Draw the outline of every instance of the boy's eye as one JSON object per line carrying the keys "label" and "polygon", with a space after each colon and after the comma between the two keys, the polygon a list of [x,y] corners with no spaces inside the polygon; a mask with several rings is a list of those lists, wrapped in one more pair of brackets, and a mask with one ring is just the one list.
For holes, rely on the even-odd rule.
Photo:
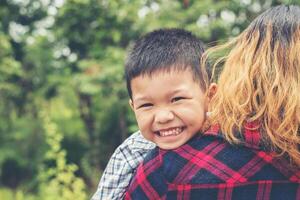
{"label": "boy's eye", "polygon": [[171,102],[175,102],[185,99],[184,97],[176,97],[172,98]]}
{"label": "boy's eye", "polygon": [[153,106],[153,104],[149,103],[144,103],[146,104],[139,105],[138,108],[145,108]]}

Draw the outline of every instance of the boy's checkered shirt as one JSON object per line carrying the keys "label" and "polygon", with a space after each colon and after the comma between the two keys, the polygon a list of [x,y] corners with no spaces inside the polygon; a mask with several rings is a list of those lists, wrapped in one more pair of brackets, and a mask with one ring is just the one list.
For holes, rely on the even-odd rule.
{"label": "boy's checkered shirt", "polygon": [[260,200],[300,200],[300,168],[295,166],[291,166],[288,160],[277,157],[267,148],[262,146],[259,132],[253,130],[254,125],[249,124],[245,131],[241,136],[243,143],[238,146],[231,145],[225,141],[217,126],[213,127],[201,136],[196,136],[186,144],[174,150],[167,151],[156,148],[149,153],[143,162],[138,168],[136,173],[126,194],[125,200],[133,199],[140,200],[152,199],[173,200],[177,199],[184,200],[193,199],[202,200],[251,200],[255,199]]}
{"label": "boy's checkered shirt", "polygon": [[138,131],[125,140],[115,151],[108,163],[99,183],[98,188],[96,192],[90,200],[117,200],[122,199],[133,175],[137,167],[143,160],[146,155],[151,149],[155,148],[155,144],[146,140],[139,131]]}

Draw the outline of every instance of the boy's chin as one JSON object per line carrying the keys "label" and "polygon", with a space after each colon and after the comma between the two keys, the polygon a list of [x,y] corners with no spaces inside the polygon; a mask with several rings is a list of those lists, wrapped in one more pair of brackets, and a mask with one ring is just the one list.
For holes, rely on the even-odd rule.
{"label": "boy's chin", "polygon": [[164,140],[159,140],[153,141],[160,149],[167,150],[173,150],[178,148],[184,145],[190,141],[193,138],[197,135],[199,135],[196,133],[194,134],[185,134],[172,137],[173,138],[168,138],[168,141]]}
{"label": "boy's chin", "polygon": [[174,144],[162,144],[158,143],[156,144],[160,149],[167,150],[172,150],[176,149],[180,147],[186,143],[188,142],[186,141],[182,141]]}

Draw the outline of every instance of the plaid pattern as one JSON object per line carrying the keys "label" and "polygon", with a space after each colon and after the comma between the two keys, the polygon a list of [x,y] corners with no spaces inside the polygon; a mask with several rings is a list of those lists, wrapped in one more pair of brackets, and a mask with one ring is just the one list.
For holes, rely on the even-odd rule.
{"label": "plaid pattern", "polygon": [[96,192],[90,200],[113,200],[122,199],[133,175],[137,167],[143,160],[149,150],[155,148],[155,144],[144,139],[140,132],[138,131],[125,140],[115,151],[110,159],[102,176],[99,183],[98,188]]}
{"label": "plaid pattern", "polygon": [[225,141],[222,135],[219,131],[219,127],[215,126],[201,136],[196,136],[186,144],[174,150],[167,151],[156,148],[148,153],[144,161],[138,168],[136,174],[129,187],[125,197],[126,200],[134,199],[141,200],[151,199],[156,200],[160,199],[167,200],[181,199],[210,200],[214,199],[219,200],[227,200],[231,199],[242,200],[300,200],[300,168],[291,166],[288,161],[277,157],[267,148],[262,148],[259,132],[250,129],[256,124],[249,124],[241,136],[243,141],[241,145],[237,146],[231,145]]}

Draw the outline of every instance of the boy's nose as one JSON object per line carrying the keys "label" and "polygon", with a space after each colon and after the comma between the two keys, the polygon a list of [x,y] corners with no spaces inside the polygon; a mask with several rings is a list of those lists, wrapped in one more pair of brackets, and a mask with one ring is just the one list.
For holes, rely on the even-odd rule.
{"label": "boy's nose", "polygon": [[172,111],[165,109],[157,111],[157,113],[155,115],[155,122],[160,123],[165,123],[170,121],[174,119],[174,115]]}

